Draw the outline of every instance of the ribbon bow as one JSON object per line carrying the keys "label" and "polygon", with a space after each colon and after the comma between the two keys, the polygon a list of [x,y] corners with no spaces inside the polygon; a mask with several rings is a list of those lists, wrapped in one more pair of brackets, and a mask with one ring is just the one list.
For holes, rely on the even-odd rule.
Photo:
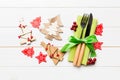
{"label": "ribbon bow", "polygon": [[61,52],[66,52],[71,48],[81,43],[85,43],[88,48],[90,49],[91,55],[89,56],[94,57],[96,56],[96,52],[95,51],[92,43],[94,43],[98,41],[95,35],[90,35],[92,36],[89,36],[83,39],[80,39],[73,36],[70,36],[69,42],[71,43],[69,43],[64,45],[62,49],[61,48]]}

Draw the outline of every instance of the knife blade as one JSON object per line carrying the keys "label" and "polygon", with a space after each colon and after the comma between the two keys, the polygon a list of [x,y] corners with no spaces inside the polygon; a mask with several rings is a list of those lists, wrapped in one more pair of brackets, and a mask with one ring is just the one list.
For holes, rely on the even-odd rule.
{"label": "knife blade", "polygon": [[[90,15],[88,23],[86,30],[85,37],[89,36],[90,32],[93,19],[92,13],[90,13]],[[85,43],[82,43],[82,45],[79,56],[77,64],[78,68],[81,64],[84,53],[85,47]]]}
{"label": "knife blade", "polygon": [[91,12],[90,15],[87,27],[85,37],[89,36],[90,32],[93,19],[93,16]]}

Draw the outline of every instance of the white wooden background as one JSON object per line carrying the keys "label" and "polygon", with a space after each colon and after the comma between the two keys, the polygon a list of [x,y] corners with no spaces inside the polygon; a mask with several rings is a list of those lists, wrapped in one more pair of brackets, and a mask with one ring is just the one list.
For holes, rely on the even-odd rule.
{"label": "white wooden background", "polygon": [[[120,1],[118,0],[65,0],[34,0],[18,0],[20,1],[14,0],[0,0],[0,80],[42,80],[40,79],[49,80],[106,80],[111,80],[115,79],[119,80],[120,78],[119,74],[120,74],[120,39],[119,35],[120,33]],[[63,62],[60,62],[56,67],[48,57],[47,58],[47,63],[44,63],[38,64],[37,59],[33,58],[32,59],[25,56],[21,53],[21,50],[25,48],[25,46],[20,46],[19,44],[19,40],[17,37],[19,34],[19,28],[17,27],[19,24],[19,20],[23,17],[26,22],[26,24],[29,24],[30,20],[31,22],[35,17],[42,16],[42,20],[44,23],[46,19],[54,16],[60,14],[61,16],[62,21],[65,27],[63,29],[64,33],[60,35],[62,35],[63,41],[58,41],[54,40],[52,43],[58,46],[62,46],[66,43],[68,38],[72,33],[69,29],[72,23],[76,18],[78,15],[82,15],[84,13],[90,13],[91,11],[94,15],[94,17],[98,19],[99,23],[103,23],[104,27],[103,37],[98,37],[99,40],[104,42],[103,46],[102,51],[97,51],[97,61],[96,65],[87,67],[83,66],[79,68],[73,67],[72,64],[67,61],[68,54],[66,54]],[[45,53],[46,53],[43,48],[39,45],[41,41],[46,40],[44,41],[49,42],[49,41],[44,39],[44,35],[43,35],[36,29],[31,29],[33,30],[33,34],[37,37],[37,41],[30,45],[35,47],[35,56],[41,51]]]}

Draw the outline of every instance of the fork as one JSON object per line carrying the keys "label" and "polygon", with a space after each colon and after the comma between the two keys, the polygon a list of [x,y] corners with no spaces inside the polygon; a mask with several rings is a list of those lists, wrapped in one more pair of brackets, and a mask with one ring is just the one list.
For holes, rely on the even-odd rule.
{"label": "fork", "polygon": [[[80,37],[81,39],[83,36],[83,32],[87,24],[89,17],[89,15],[87,14],[83,14],[83,17],[82,17],[80,25],[81,25],[82,31]],[[81,44],[78,44],[76,49],[75,56],[73,61],[73,65],[76,66],[77,66],[77,63],[80,52],[81,46]]]}

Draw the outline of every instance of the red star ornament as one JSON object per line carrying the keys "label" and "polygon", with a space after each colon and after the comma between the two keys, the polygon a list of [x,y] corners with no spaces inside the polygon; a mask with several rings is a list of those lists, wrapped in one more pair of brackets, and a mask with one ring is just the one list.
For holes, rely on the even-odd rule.
{"label": "red star ornament", "polygon": [[23,54],[27,56],[32,58],[34,54],[34,50],[32,46],[31,48],[26,48],[23,50],[22,51]]}
{"label": "red star ornament", "polygon": [[93,44],[94,46],[95,51],[97,49],[101,50],[101,45],[102,47],[103,42],[97,42]]}
{"label": "red star ornament", "polygon": [[34,57],[38,59],[38,63],[40,64],[42,62],[48,62],[46,60],[47,54],[43,54],[41,51],[38,56]]}
{"label": "red star ornament", "polygon": [[31,22],[30,22],[34,28],[38,28],[39,29],[40,24],[41,20],[41,17],[38,17],[35,19]]}
{"label": "red star ornament", "polygon": [[103,24],[98,24],[100,25],[97,25],[96,29],[95,34],[98,35],[102,36],[103,28]]}

